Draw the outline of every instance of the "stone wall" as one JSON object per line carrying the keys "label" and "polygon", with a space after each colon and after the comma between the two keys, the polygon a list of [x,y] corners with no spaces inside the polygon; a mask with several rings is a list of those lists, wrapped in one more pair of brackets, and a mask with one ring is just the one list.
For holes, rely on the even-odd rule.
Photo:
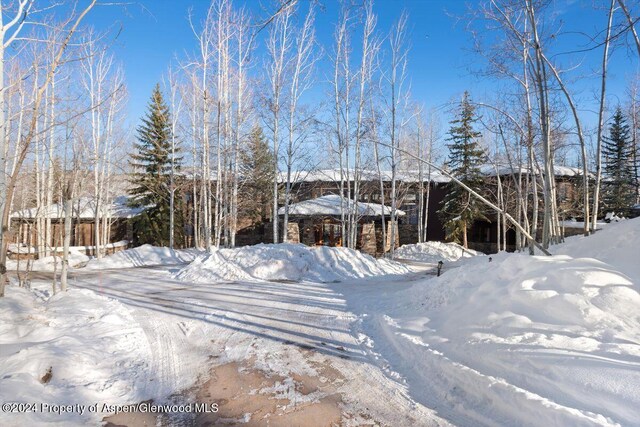
{"label": "stone wall", "polygon": [[293,222],[289,222],[287,225],[287,241],[290,243],[300,243],[300,231],[298,223]]}
{"label": "stone wall", "polygon": [[376,229],[374,221],[369,223],[365,223],[361,225],[362,229],[360,247],[359,249],[363,252],[373,256],[377,256],[377,248]]}

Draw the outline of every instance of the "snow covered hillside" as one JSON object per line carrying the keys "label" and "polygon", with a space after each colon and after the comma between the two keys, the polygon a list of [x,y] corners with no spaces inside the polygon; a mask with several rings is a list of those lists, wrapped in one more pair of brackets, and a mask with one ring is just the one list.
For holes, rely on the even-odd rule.
{"label": "snow covered hillside", "polygon": [[495,256],[490,264],[485,257],[477,257],[437,278],[419,281],[387,299],[371,298],[372,289],[342,287],[354,312],[360,313],[360,333],[372,339],[371,354],[383,357],[409,384],[412,396],[458,425],[638,425],[640,421],[640,272],[638,268],[637,242],[640,235],[640,218],[613,225],[591,237],[574,239],[555,249],[560,255],[551,257],[505,254]]}
{"label": "snow covered hillside", "polygon": [[400,263],[384,259],[377,259],[357,251],[345,248],[319,247],[310,247],[300,244],[260,244],[232,249],[221,249],[209,254],[201,255],[177,274],[176,278],[183,281],[203,283],[222,280],[226,281],[259,279],[264,280],[279,280],[327,282],[349,279],[398,274],[406,274],[412,272],[408,267]]}

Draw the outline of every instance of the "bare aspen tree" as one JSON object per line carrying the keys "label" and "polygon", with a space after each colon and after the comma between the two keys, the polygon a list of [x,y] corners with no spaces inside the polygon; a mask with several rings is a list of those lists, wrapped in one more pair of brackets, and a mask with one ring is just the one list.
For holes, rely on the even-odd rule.
{"label": "bare aspen tree", "polygon": [[[336,153],[338,157],[339,177],[341,235],[344,240],[347,233],[348,210],[352,207],[348,201],[350,197],[350,175],[349,171],[350,129],[351,90],[352,80],[350,65],[350,9],[343,4],[341,11],[340,20],[336,28],[334,36],[335,40],[333,72],[333,90],[334,104],[333,109],[335,123]],[[345,199],[345,189],[348,195]]]}
{"label": "bare aspen tree", "polygon": [[271,130],[271,136],[273,149],[274,161],[273,202],[272,211],[273,242],[278,243],[279,239],[278,208],[280,167],[279,169],[280,147],[280,124],[285,93],[286,74],[289,67],[292,42],[292,19],[294,11],[294,5],[289,2],[283,2],[281,9],[272,20],[267,42],[268,59],[267,74],[269,95],[266,101],[269,117],[267,121],[268,126]]}
{"label": "bare aspen tree", "polygon": [[596,178],[594,187],[593,202],[593,216],[591,229],[595,231],[597,227],[597,221],[599,210],[599,199],[601,183],[602,170],[602,140],[604,124],[604,118],[606,95],[607,67],[608,67],[610,39],[615,5],[616,0],[611,0],[608,16],[608,22],[603,49],[603,53],[601,69],[601,81],[600,98],[598,116],[597,138],[596,145]]}
{"label": "bare aspen tree", "polygon": [[[584,235],[589,235],[590,231],[589,186],[589,180],[588,161],[585,140],[580,117],[574,100],[556,68],[548,59],[540,49],[540,54],[542,58],[555,78],[568,103],[574,118],[576,129],[581,150],[583,175],[582,179],[583,183],[583,191]],[[560,235],[557,224],[555,225],[557,235]],[[555,189],[555,172],[554,170],[553,183]],[[555,219],[557,222],[557,208],[556,206]],[[556,203],[554,194],[554,207]],[[558,243],[557,240],[552,243]]]}
{"label": "bare aspen tree", "polygon": [[[212,236],[212,216],[211,201],[212,197],[211,180],[211,148],[210,143],[211,99],[209,87],[210,69],[213,51],[213,40],[215,33],[215,4],[212,3],[207,12],[201,31],[197,31],[190,16],[190,24],[198,43],[198,60],[194,65],[199,75],[199,83],[192,84],[193,90],[199,90],[199,111],[197,115],[193,110],[192,117],[195,129],[201,141],[202,151],[201,157],[200,190],[202,213],[202,226],[204,230],[204,246],[207,251],[211,250],[213,241]],[[197,135],[194,131],[194,141]]]}
{"label": "bare aspen tree", "polygon": [[362,174],[362,153],[365,128],[364,124],[367,101],[373,94],[372,81],[377,65],[377,57],[381,42],[375,35],[377,18],[373,11],[373,0],[364,2],[364,20],[362,32],[361,57],[360,66],[358,72],[358,86],[354,143],[353,208],[350,212],[349,236],[348,243],[350,248],[356,249],[359,217],[359,204]]}
{"label": "bare aspen tree", "polygon": [[[64,293],[68,287],[69,255],[72,232],[72,221],[73,201],[76,195],[81,165],[83,147],[73,139],[78,135],[74,135],[73,128],[66,124],[65,129],[64,160],[65,173],[62,184],[63,189],[62,194],[62,199],[64,207],[63,251],[60,281],[60,288]],[[67,169],[70,173],[66,173]]]}
{"label": "bare aspen tree", "polygon": [[226,166],[227,147],[229,131],[228,127],[229,123],[229,68],[230,54],[229,50],[230,30],[230,5],[228,0],[219,0],[214,3],[216,18],[215,24],[214,47],[216,54],[216,133],[216,183],[214,201],[214,229],[215,233],[213,245],[220,247],[223,232],[227,227],[222,228],[228,219],[226,194],[227,176],[225,172]]}
{"label": "bare aspen tree", "polygon": [[[510,79],[520,87],[521,92],[515,102],[522,104],[524,116],[522,121],[526,125],[520,126],[521,120],[506,112],[504,108],[488,105],[483,106],[494,109],[507,118],[517,129],[522,144],[526,149],[525,194],[532,196],[531,223],[528,219],[529,212],[528,197],[521,197],[519,209],[516,216],[519,222],[523,223],[535,241],[538,233],[538,211],[539,201],[538,180],[542,180],[542,169],[537,166],[535,146],[535,134],[549,135],[542,123],[548,123],[546,109],[542,109],[542,115],[536,113],[532,97],[538,98],[538,104],[544,106],[548,105],[546,98],[539,96],[541,92],[535,89],[546,89],[546,79],[530,51],[535,44],[532,40],[531,22],[526,3],[511,1],[492,0],[481,7],[482,17],[494,23],[490,28],[502,31],[504,37],[501,42],[488,49],[477,46],[476,51],[488,60],[492,74]],[[542,182],[544,197],[550,197],[552,191],[547,189],[547,185],[555,183],[553,179]],[[519,160],[517,182],[522,187],[522,172],[523,162]],[[541,128],[540,132],[534,125],[536,115]],[[553,159],[553,150],[550,150],[547,159]],[[516,231],[516,241],[521,240],[521,234]],[[529,244],[530,254],[534,253],[534,246]],[[513,174],[514,166],[512,160],[509,160]],[[538,85],[538,77],[545,79]],[[550,146],[543,144],[543,152]],[[547,211],[547,218],[553,217]],[[476,45],[481,41],[476,38]],[[550,140],[545,136],[542,140]],[[513,61],[513,68],[509,67]]]}
{"label": "bare aspen tree", "polygon": [[[192,142],[191,151],[192,163],[191,178],[192,213],[193,237],[193,246],[197,248],[201,248],[201,235],[203,231],[201,224],[200,206],[198,202],[199,190],[198,173],[199,163],[204,161],[202,153],[202,138],[200,132],[200,120],[201,116],[200,105],[200,97],[199,78],[195,67],[191,70],[182,68],[187,76],[187,83],[181,98],[188,98],[187,107],[188,124],[184,127],[189,129]],[[204,171],[200,169],[202,181]]]}
{"label": "bare aspen tree", "polygon": [[235,101],[236,109],[232,153],[232,187],[230,216],[231,220],[230,241],[230,246],[235,248],[237,230],[239,198],[240,172],[239,167],[240,161],[239,156],[244,138],[248,132],[245,128],[250,119],[251,99],[251,93],[248,87],[247,72],[253,48],[253,39],[249,33],[249,17],[245,11],[241,10],[235,14],[234,23],[234,29],[236,48],[236,76]]}
{"label": "bare aspen tree", "polygon": [[[82,21],[98,1],[94,0],[87,5],[70,16],[60,24],[62,36],[52,60],[47,66],[43,80],[39,85],[34,97],[32,105],[32,115],[29,123],[26,127],[22,142],[21,149],[17,154],[16,166],[12,175],[6,176],[6,158],[0,159],[0,173],[3,181],[0,181],[0,206],[2,210],[2,217],[0,223],[0,275],[0,296],[4,296],[4,289],[6,278],[7,233],[10,213],[10,207],[6,202],[12,198],[18,175],[25,160],[34,139],[37,135],[36,129],[38,120],[38,113],[42,105],[44,94],[51,81],[55,72],[63,61],[63,56],[72,38],[78,29]],[[11,27],[19,31],[25,18],[25,6],[29,6],[29,1],[20,1],[20,13],[6,25],[0,24],[3,29],[0,37],[3,47],[0,53],[0,75],[4,75],[4,66],[5,60],[4,51],[18,35],[15,31],[7,37],[7,31],[11,32]],[[0,153],[4,153],[6,140],[0,141]],[[0,127],[6,126],[5,117],[0,117]],[[5,89],[3,81],[0,81],[0,93],[3,93]],[[0,101],[0,110],[5,111],[4,101]],[[3,127],[0,131],[0,139],[5,135]]]}
{"label": "bare aspen tree", "polygon": [[633,18],[624,0],[617,0],[617,1],[625,16],[631,33],[635,42],[639,57],[640,57],[640,38],[637,31],[635,27],[637,20]]}
{"label": "bare aspen tree", "polygon": [[406,71],[408,50],[406,44],[406,35],[407,15],[403,13],[392,29],[389,36],[390,60],[388,74],[386,78],[389,87],[388,102],[389,113],[391,185],[391,210],[390,221],[391,227],[389,256],[393,259],[397,234],[398,195],[397,180],[400,157],[401,140],[404,124],[402,107],[406,100],[405,88],[407,77]]}
{"label": "bare aspen tree", "polygon": [[428,118],[425,118],[425,113],[421,111],[415,115],[416,127],[417,158],[425,158],[426,162],[417,161],[418,175],[418,242],[421,243],[428,241],[427,229],[429,216],[429,210],[430,194],[432,182],[432,170],[430,165],[433,160],[433,155],[434,145],[437,139],[437,125],[435,117],[435,111],[431,111]]}
{"label": "bare aspen tree", "polygon": [[[382,171],[382,158],[381,147],[384,146],[381,140],[381,136],[379,133],[377,123],[378,125],[379,115],[372,100],[370,103],[371,131],[373,142],[374,162],[376,165],[380,195],[380,203],[384,210],[385,202],[385,196],[384,179]],[[381,217],[381,223],[382,231],[381,235],[383,244],[382,245],[382,252],[385,253],[385,246],[387,239],[385,218],[384,211]]]}
{"label": "bare aspen tree", "polygon": [[[417,166],[418,168],[418,218],[417,231],[418,243],[423,243],[425,233],[423,229],[426,224],[423,217],[425,216],[425,185],[424,166],[423,162],[418,162]],[[416,115],[416,128],[415,133],[417,158],[424,158],[430,156],[425,148],[426,134],[426,127],[423,115],[423,111],[419,111]],[[429,186],[428,181],[426,186]]]}
{"label": "bare aspen tree", "polygon": [[291,202],[291,191],[295,156],[301,142],[304,138],[305,128],[310,120],[306,117],[299,118],[299,105],[301,96],[311,87],[313,67],[317,58],[313,50],[316,46],[315,40],[314,21],[315,17],[313,7],[310,6],[302,27],[295,32],[291,73],[289,78],[290,82],[287,109],[288,116],[286,158],[286,172],[283,229],[283,242],[288,242],[289,207]]}
{"label": "bare aspen tree", "polygon": [[4,284],[6,280],[6,234],[8,230],[8,214],[3,213],[9,210],[8,199],[10,199],[7,178],[7,156],[8,150],[7,129],[8,125],[6,113],[6,100],[7,88],[5,84],[5,67],[7,62],[6,51],[13,43],[20,33],[33,5],[33,0],[17,0],[17,7],[13,10],[5,10],[5,6],[0,3],[0,214],[7,217],[7,221],[1,220],[0,225],[0,297],[4,296]]}
{"label": "bare aspen tree", "polygon": [[557,210],[554,161],[555,151],[551,133],[550,103],[549,99],[550,93],[548,86],[547,67],[548,63],[545,59],[541,39],[539,35],[536,8],[531,0],[525,0],[525,6],[531,30],[531,44],[534,51],[534,59],[532,63],[534,84],[536,88],[539,107],[538,113],[542,139],[543,164],[544,170],[543,174],[544,184],[544,208],[542,246],[547,249],[550,243],[556,243],[559,238],[557,215]]}
{"label": "bare aspen tree", "polygon": [[107,237],[109,226],[108,210],[111,200],[109,196],[109,178],[114,147],[114,116],[122,107],[123,75],[114,62],[113,56],[108,53],[105,46],[99,44],[100,37],[91,32],[85,37],[83,44],[83,57],[81,63],[82,74],[81,79],[89,101],[88,110],[90,125],[90,139],[92,146],[92,159],[91,164],[93,183],[94,224],[93,234],[94,242],[94,254],[99,260],[104,254],[104,246],[107,242]]}
{"label": "bare aspen tree", "polygon": [[170,69],[168,73],[168,83],[170,95],[171,127],[171,149],[170,153],[171,161],[170,179],[169,188],[169,218],[170,222],[169,229],[169,247],[174,250],[175,240],[175,201],[176,185],[175,181],[176,169],[176,157],[177,143],[176,141],[177,127],[183,103],[183,99],[179,94],[179,83],[174,70]]}

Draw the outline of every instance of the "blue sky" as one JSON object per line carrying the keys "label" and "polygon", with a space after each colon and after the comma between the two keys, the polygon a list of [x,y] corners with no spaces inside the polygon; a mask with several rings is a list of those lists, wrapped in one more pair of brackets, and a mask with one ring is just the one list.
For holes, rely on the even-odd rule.
{"label": "blue sky", "polygon": [[[467,2],[438,0],[378,0],[374,6],[379,18],[378,28],[385,33],[404,10],[408,11],[410,35],[409,74],[412,84],[412,97],[429,108],[441,108],[450,100],[457,99],[464,90],[470,90],[475,99],[482,100],[491,98],[497,87],[495,82],[472,75],[469,68],[479,66],[479,58],[467,50],[471,38],[464,28],[465,22],[458,22],[450,15],[463,16]],[[115,42],[114,49],[116,55],[124,65],[130,95],[129,116],[134,125],[144,113],[147,100],[155,83],[161,80],[169,65],[195,50],[195,40],[188,23],[189,8],[198,22],[204,14],[210,2],[203,0],[143,0],[126,6],[102,6],[92,14],[90,22],[99,28],[122,27],[122,31]],[[585,38],[574,33],[581,31],[593,33],[595,28],[603,28],[606,18],[606,10],[593,10],[591,0],[556,0],[552,7],[557,19],[562,19],[564,29],[573,35],[564,36],[557,42],[560,49],[584,48]],[[609,84],[610,98],[613,102],[622,95],[627,81],[639,69],[635,54],[620,49],[613,54]],[[318,10],[316,31],[320,42],[327,50],[331,50],[332,35],[338,12],[338,0],[320,0],[321,6]],[[568,66],[579,62],[583,64],[581,74],[585,75],[597,69],[601,53],[597,51],[562,58]],[[583,76],[574,83],[585,109],[591,108],[594,87],[593,81]],[[259,1],[235,0],[236,5],[246,5],[251,11],[265,15]],[[318,78],[322,79],[329,65],[326,59],[319,64]],[[313,92],[323,94],[321,90]]]}

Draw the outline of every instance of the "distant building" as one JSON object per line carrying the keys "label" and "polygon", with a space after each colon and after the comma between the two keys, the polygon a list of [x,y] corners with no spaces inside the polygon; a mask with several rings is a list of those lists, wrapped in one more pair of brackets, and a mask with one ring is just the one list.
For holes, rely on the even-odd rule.
{"label": "distant building", "polygon": [[[10,217],[9,243],[15,248],[34,248],[37,244],[39,235],[49,241],[52,248],[58,248],[54,252],[60,252],[63,245],[64,215],[64,205],[56,203],[51,205],[47,210],[34,208],[26,209],[14,212]],[[132,227],[130,220],[142,212],[143,208],[132,208],[127,205],[128,196],[115,197],[114,201],[102,207],[102,219],[105,223],[106,239],[108,243],[131,241]],[[92,255],[95,247],[95,216],[96,204],[92,197],[81,197],[73,201],[71,246],[82,247],[88,255]],[[47,217],[51,220],[51,236],[44,236]],[[20,250],[19,253],[32,253],[32,250]],[[112,244],[110,249],[116,249]]]}

